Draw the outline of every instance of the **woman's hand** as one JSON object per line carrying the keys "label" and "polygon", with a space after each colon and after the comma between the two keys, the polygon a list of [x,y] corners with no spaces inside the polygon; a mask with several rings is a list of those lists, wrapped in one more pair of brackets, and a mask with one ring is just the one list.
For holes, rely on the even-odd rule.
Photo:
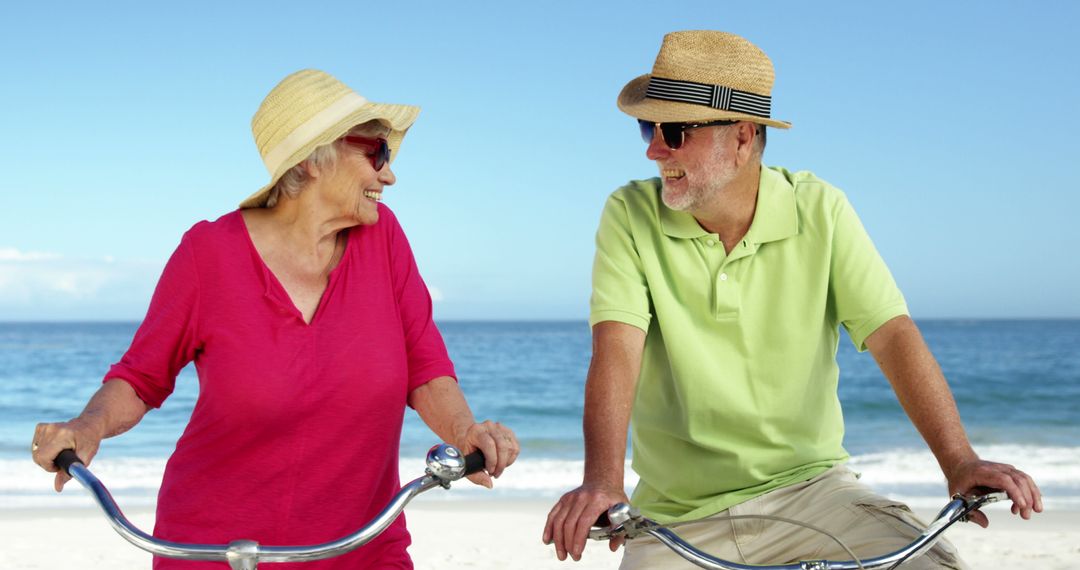
{"label": "woman's hand", "polygon": [[70,480],[70,476],[58,469],[53,460],[65,449],[73,449],[84,464],[88,465],[98,451],[102,439],[123,433],[138,423],[149,409],[127,382],[109,379],[92,397],[83,411],[78,417],[66,422],[37,424],[31,446],[33,461],[47,471],[57,473],[54,486],[57,492],[61,491],[65,483]]}
{"label": "woman's hand", "polygon": [[485,470],[467,477],[475,484],[492,488],[492,477],[498,478],[507,466],[515,461],[520,451],[520,446],[513,431],[498,422],[487,421],[477,423],[455,379],[450,377],[438,377],[416,388],[410,393],[409,402],[423,420],[437,435],[455,446],[465,455],[477,450],[485,455]]}
{"label": "woman's hand", "polygon": [[74,449],[79,458],[88,465],[97,452],[103,435],[101,427],[98,423],[80,416],[67,422],[37,424],[31,446],[33,461],[47,471],[56,473],[54,488],[59,493],[71,477],[59,469],[53,461],[64,449]]}
{"label": "woman's hand", "polygon": [[484,454],[485,460],[485,470],[469,475],[468,479],[475,484],[489,488],[493,486],[492,477],[498,478],[508,466],[514,463],[520,451],[520,446],[516,437],[511,429],[497,422],[493,422],[489,420],[481,423],[472,423],[454,437],[455,445],[466,455],[478,450]]}

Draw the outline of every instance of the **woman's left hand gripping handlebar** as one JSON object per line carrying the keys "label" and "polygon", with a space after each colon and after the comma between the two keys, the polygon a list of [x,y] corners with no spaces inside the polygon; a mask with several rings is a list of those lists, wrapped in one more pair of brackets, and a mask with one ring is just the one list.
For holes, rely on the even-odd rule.
{"label": "woman's left hand gripping handlebar", "polygon": [[482,452],[485,458],[485,470],[468,476],[469,480],[475,484],[489,488],[493,486],[492,478],[498,478],[508,466],[514,463],[520,452],[520,445],[513,431],[501,423],[488,420],[481,423],[473,423],[456,439],[456,443],[464,455],[477,450]]}
{"label": "woman's left hand gripping handlebar", "polygon": [[89,464],[98,451],[102,437],[100,428],[94,421],[80,416],[67,422],[47,423],[39,423],[36,427],[31,446],[31,452],[34,462],[48,472],[56,473],[54,487],[57,492],[62,491],[63,486],[72,478],[57,467],[54,460],[64,449],[73,449],[84,464]]}

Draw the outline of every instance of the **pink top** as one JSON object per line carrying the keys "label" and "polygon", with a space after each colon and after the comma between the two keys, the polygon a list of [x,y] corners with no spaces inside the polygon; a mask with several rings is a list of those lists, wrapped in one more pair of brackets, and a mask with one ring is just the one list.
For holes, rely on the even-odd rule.
{"label": "pink top", "polygon": [[[158,408],[173,390],[176,375],[190,360],[195,362],[201,390],[190,421],[167,464],[158,500],[155,536],[172,541],[221,544],[244,538],[266,545],[311,545],[336,539],[353,532],[377,514],[399,488],[398,451],[404,411],[410,391],[434,378],[455,375],[440,334],[433,322],[430,295],[418,272],[407,239],[389,208],[379,205],[379,223],[350,229],[343,258],[334,270],[311,323],[307,325],[279,282],[257,253],[239,211],[196,225],[185,234],[164,270],[146,316],[125,356],[105,376],[126,380],[147,404]],[[377,539],[347,555],[319,562],[273,565],[275,569],[322,570],[332,568],[413,568],[405,549],[411,541],[402,516]],[[154,568],[205,568],[211,564],[155,559]]]}

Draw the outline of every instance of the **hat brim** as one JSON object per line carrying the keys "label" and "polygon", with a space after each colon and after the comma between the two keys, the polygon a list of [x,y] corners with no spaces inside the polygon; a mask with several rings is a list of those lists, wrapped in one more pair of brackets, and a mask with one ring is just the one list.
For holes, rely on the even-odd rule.
{"label": "hat brim", "polygon": [[391,152],[390,163],[395,159],[406,132],[415,121],[420,111],[419,107],[404,105],[368,102],[326,130],[318,137],[299,149],[283,162],[271,176],[271,181],[240,203],[240,209],[261,207],[265,206],[271,190],[285,173],[310,156],[313,151],[320,146],[331,143],[342,137],[355,126],[374,120],[380,121],[391,130],[386,139]]}
{"label": "hat brim", "polygon": [[666,122],[701,122],[719,120],[736,120],[752,122],[782,129],[788,129],[792,126],[788,122],[737,112],[728,111],[689,103],[646,98],[646,91],[649,83],[650,75],[646,74],[633,79],[622,90],[617,101],[619,109],[629,115],[642,120],[659,123]]}

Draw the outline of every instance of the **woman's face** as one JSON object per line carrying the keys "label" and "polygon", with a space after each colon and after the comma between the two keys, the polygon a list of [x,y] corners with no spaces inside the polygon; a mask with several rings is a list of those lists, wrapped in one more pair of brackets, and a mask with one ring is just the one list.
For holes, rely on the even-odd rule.
{"label": "woman's face", "polygon": [[[374,167],[374,155],[377,151],[372,145],[354,144],[340,140],[335,143],[337,147],[338,159],[324,186],[326,196],[339,210],[341,216],[353,219],[358,225],[371,225],[376,223],[379,217],[377,205],[380,200],[385,187],[393,184],[396,180],[388,161],[377,172]],[[386,137],[387,131],[384,127],[352,129],[348,135],[372,139]]]}

